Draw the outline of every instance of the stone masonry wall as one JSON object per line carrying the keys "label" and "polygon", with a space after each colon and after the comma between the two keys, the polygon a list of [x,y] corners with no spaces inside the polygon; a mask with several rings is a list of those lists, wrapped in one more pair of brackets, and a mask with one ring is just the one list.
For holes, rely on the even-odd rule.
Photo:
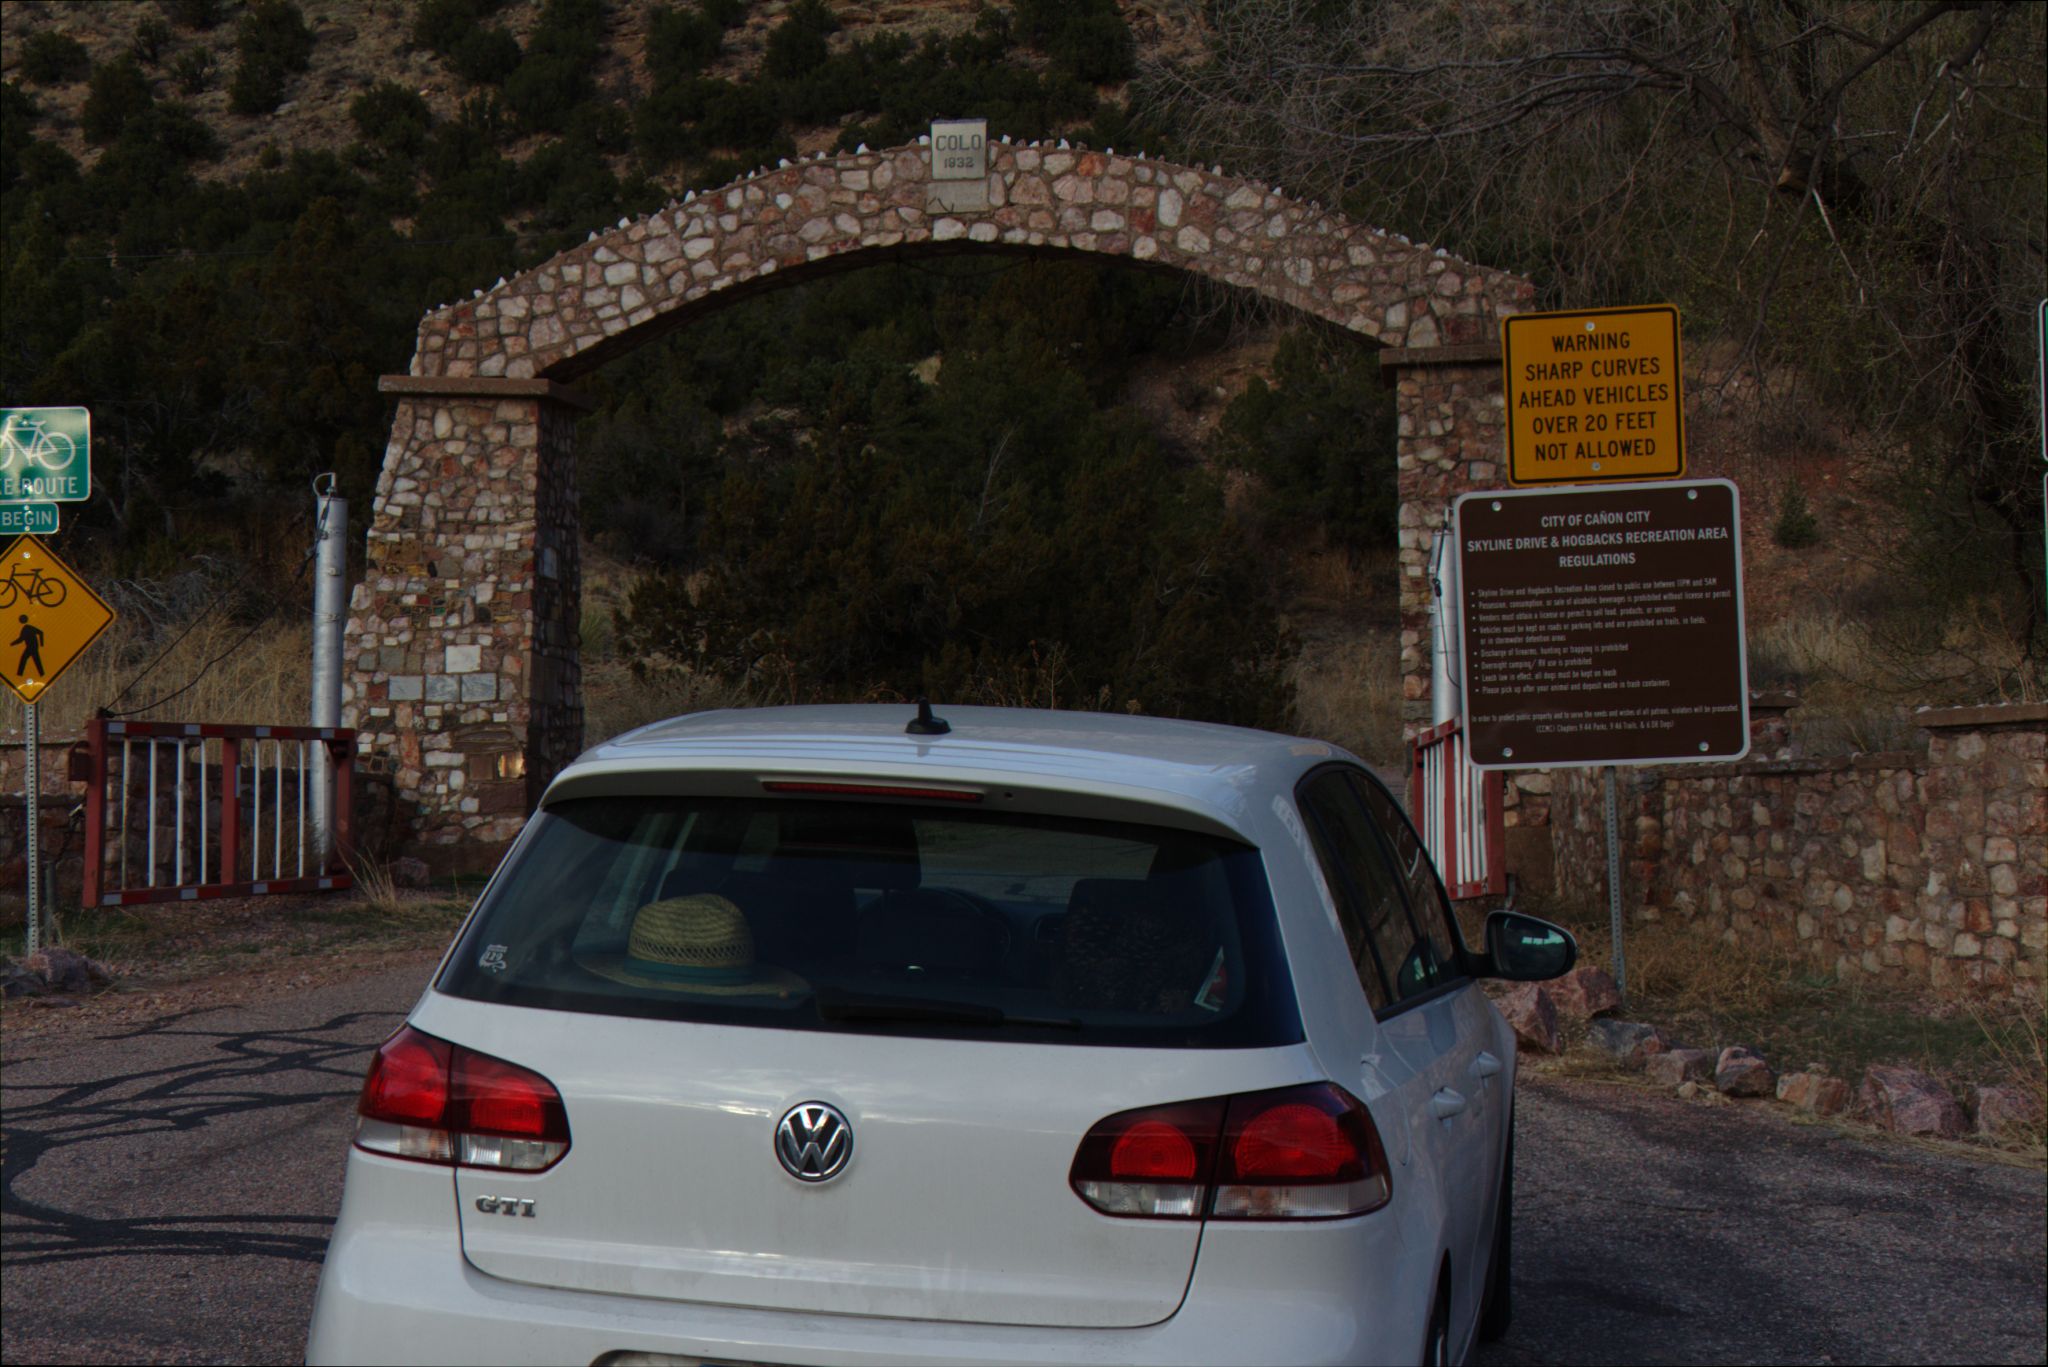
{"label": "stone masonry wall", "polygon": [[[992,147],[984,181],[932,183],[923,145],[786,163],[619,225],[525,273],[423,317],[409,374],[379,381],[399,399],[369,537],[366,577],[351,601],[345,716],[362,731],[364,767],[389,773],[423,850],[444,865],[486,864],[516,831],[540,788],[582,745],[577,637],[580,589],[571,429],[580,399],[561,383],[749,292],[914,251],[1080,251],[1198,274],[1275,299],[1381,344],[1400,388],[1404,627],[1426,622],[1423,561],[1445,497],[1495,479],[1502,433],[1495,334],[1501,317],[1530,307],[1534,286],[1221,172],[1050,144],[1001,143]],[[1411,721],[1427,713],[1424,647],[1404,641]]]}
{"label": "stone masonry wall", "polygon": [[[1733,764],[1632,768],[1618,773],[1624,912],[1640,921],[1674,917],[1738,941],[1804,956],[1822,970],[1954,992],[2038,992],[2048,951],[2048,705],[1921,712],[1929,749],[1828,759],[1766,758]],[[1604,799],[1597,770],[1556,770],[1544,775],[1559,891],[1584,899],[1605,899]]]}
{"label": "stone masonry wall", "polygon": [[1431,538],[1456,496],[1477,488],[1500,487],[1505,448],[1505,410],[1498,350],[1489,344],[1459,346],[1476,357],[1466,363],[1432,364],[1399,355],[1383,355],[1383,362],[1398,368],[1397,467],[1399,486],[1400,639],[1404,735],[1410,739],[1430,722],[1430,614],[1432,595],[1428,574]]}
{"label": "stone masonry wall", "polygon": [[568,420],[549,397],[421,396],[401,398],[369,536],[369,575],[354,591],[346,637],[354,666],[344,680],[344,713],[361,730],[363,768],[390,775],[400,803],[438,814],[420,838],[462,864],[455,847],[499,848],[517,832],[529,807],[529,775],[554,773],[581,741],[580,703],[564,704],[562,690],[577,691],[575,624],[580,585]]}

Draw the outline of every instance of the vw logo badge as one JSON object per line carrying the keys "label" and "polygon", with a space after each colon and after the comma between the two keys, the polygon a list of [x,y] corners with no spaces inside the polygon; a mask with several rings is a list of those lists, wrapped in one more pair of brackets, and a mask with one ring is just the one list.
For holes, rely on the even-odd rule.
{"label": "vw logo badge", "polygon": [[775,1136],[775,1152],[783,1168],[799,1180],[810,1183],[824,1182],[840,1175],[850,1160],[853,1149],[853,1135],[847,1120],[837,1108],[825,1103],[813,1101],[795,1105],[780,1119]]}

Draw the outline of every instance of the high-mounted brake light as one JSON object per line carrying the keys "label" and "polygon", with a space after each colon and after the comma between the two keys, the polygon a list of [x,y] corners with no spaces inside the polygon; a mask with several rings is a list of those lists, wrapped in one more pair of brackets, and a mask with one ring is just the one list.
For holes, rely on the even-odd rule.
{"label": "high-mounted brake light", "polygon": [[1134,1110],[1113,1115],[1094,1125],[1081,1143],[1070,1172],[1070,1185],[1085,1202],[1105,1214],[1141,1218],[1260,1220],[1337,1218],[1367,1213],[1388,1203],[1391,1175],[1375,1126],[1363,1105],[1334,1084],[1323,1083]]}
{"label": "high-mounted brake light", "polygon": [[876,797],[968,803],[979,803],[985,798],[979,790],[816,780],[764,780],[761,785],[765,791],[779,793]]}
{"label": "high-mounted brake light", "polygon": [[405,1026],[382,1045],[373,1058],[359,1101],[356,1145],[366,1151],[423,1162],[524,1171],[545,1171],[567,1152],[570,1140],[566,1111],[558,1092],[546,1078],[523,1067],[448,1043]]}

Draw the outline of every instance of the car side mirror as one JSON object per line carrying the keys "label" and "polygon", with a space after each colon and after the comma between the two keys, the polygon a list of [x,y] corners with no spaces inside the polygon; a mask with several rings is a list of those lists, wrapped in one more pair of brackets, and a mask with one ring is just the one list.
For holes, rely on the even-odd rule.
{"label": "car side mirror", "polygon": [[1540,981],[1559,977],[1571,969],[1577,958],[1576,941],[1568,931],[1544,920],[1515,911],[1501,910],[1489,914],[1484,928],[1488,962],[1484,976],[1516,981]]}

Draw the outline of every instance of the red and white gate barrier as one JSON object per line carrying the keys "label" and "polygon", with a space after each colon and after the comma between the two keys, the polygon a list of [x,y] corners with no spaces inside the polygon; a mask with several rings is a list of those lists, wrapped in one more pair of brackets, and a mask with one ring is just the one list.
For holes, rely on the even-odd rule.
{"label": "red and white gate barrier", "polygon": [[[86,907],[341,889],[354,883],[347,867],[355,742],[354,729],[112,720],[98,717],[88,724],[86,741],[74,755],[73,778],[86,781],[83,903]],[[309,785],[322,781],[312,760],[316,747],[325,748],[332,820],[325,861],[310,819]]]}
{"label": "red and white gate barrier", "polygon": [[1451,899],[1503,895],[1507,889],[1504,849],[1504,776],[1498,771],[1480,771],[1470,765],[1460,722],[1454,718],[1421,732],[1414,742],[1409,808]]}

